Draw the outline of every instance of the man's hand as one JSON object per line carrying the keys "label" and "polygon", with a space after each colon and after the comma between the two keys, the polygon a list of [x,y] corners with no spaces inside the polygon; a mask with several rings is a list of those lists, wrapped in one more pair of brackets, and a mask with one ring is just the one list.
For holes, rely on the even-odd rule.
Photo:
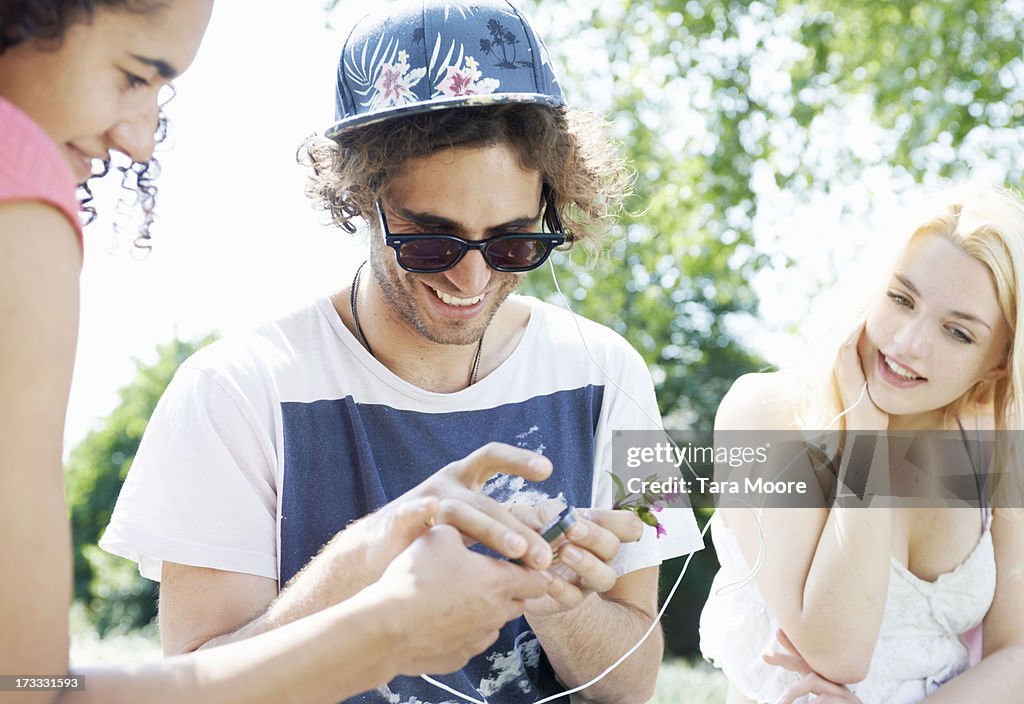
{"label": "man's hand", "polygon": [[439,501],[433,497],[411,498],[401,497],[354,523],[337,535],[334,542],[345,545],[359,546],[362,550],[366,572],[364,577],[370,582],[375,581],[380,577],[391,562],[417,538],[428,530],[435,523],[439,507]]}
{"label": "man's hand", "polygon": [[457,530],[449,526],[438,525],[431,528],[393,561],[372,589],[379,590],[388,604],[387,627],[391,629],[402,674],[445,673],[459,669],[473,656],[483,651],[496,640],[503,624],[523,614],[526,600],[542,596],[549,584],[546,574],[467,550]]}
{"label": "man's hand", "polygon": [[[567,540],[556,551],[556,560],[569,569],[550,569],[553,579],[544,597],[532,600],[526,606],[526,613],[532,617],[542,617],[570,610],[580,605],[589,594],[606,592],[615,585],[618,576],[611,565],[622,543],[639,540],[643,531],[643,524],[635,514],[627,511],[588,509],[577,510],[577,522],[566,534]],[[557,515],[564,507],[557,500],[547,500],[532,506],[516,504],[509,507],[510,512],[536,532]]]}
{"label": "man's hand", "polygon": [[404,495],[403,499],[436,499],[439,505],[435,522],[453,525],[470,542],[478,542],[511,559],[520,559],[527,566],[542,570],[550,565],[552,557],[551,549],[531,525],[526,524],[500,503],[482,494],[481,490],[486,481],[499,472],[515,475],[530,481],[540,481],[550,476],[553,467],[548,459],[535,452],[499,443],[489,443],[462,459],[448,465]]}
{"label": "man's hand", "polygon": [[[541,571],[550,565],[552,554],[549,546],[533,529],[516,519],[504,506],[479,492],[485,482],[499,470],[532,481],[545,480],[553,470],[550,461],[534,452],[494,442],[445,467],[407,493],[341,531],[279,592],[275,580],[165,562],[161,612],[167,616],[161,631],[168,654],[217,645],[258,634],[346,600],[380,579],[394,559],[436,524],[449,524],[463,535],[463,543],[480,542],[508,558],[521,558],[526,565]],[[539,572],[533,577],[548,585],[549,581]],[[224,603],[234,604],[234,609],[223,608]]]}

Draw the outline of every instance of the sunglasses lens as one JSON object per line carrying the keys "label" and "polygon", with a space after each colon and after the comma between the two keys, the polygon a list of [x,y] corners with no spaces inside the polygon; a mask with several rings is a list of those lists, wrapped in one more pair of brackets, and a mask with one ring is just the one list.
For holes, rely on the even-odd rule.
{"label": "sunglasses lens", "polygon": [[487,252],[488,263],[497,268],[509,270],[523,270],[531,268],[540,263],[547,255],[549,251],[549,245],[541,240],[524,238],[512,238],[496,241],[488,247]]}
{"label": "sunglasses lens", "polygon": [[449,267],[458,260],[463,251],[463,247],[456,241],[441,238],[419,240],[403,243],[399,248],[398,257],[402,265],[409,269],[426,272],[443,270]]}

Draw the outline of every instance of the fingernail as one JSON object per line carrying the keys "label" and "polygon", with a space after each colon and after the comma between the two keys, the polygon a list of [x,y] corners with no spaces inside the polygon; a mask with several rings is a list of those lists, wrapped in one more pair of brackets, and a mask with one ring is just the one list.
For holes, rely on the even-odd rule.
{"label": "fingernail", "polygon": [[568,532],[569,537],[575,540],[584,538],[588,532],[588,527],[583,522],[577,522],[572,526]]}
{"label": "fingernail", "polygon": [[562,559],[571,564],[577,564],[582,558],[582,553],[579,548],[569,545],[560,552]]}
{"label": "fingernail", "polygon": [[542,568],[550,564],[551,558],[551,552],[549,548],[543,548],[537,547],[531,553],[531,559],[535,566]]}
{"label": "fingernail", "polygon": [[515,533],[508,533],[505,538],[506,549],[510,553],[516,556],[524,554],[528,548],[527,541],[523,537]]}

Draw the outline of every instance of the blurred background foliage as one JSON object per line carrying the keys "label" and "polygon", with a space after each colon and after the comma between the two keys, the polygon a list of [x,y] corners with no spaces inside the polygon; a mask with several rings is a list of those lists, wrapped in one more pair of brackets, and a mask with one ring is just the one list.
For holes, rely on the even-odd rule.
{"label": "blurred background foliage", "polygon": [[194,352],[216,338],[212,335],[194,341],[173,340],[157,347],[155,361],[147,363],[137,360],[135,379],[119,392],[120,403],[98,428],[89,433],[71,454],[66,467],[66,488],[74,548],[74,596],[101,635],[122,632],[148,624],[156,614],[157,584],[140,577],[136,564],[103,551],[96,545],[109,521],[122,484],[132,464],[148,420],[179,365]]}
{"label": "blurred background foliage", "polygon": [[[569,101],[606,114],[637,179],[628,211],[612,228],[606,253],[594,263],[581,251],[557,257],[558,280],[578,313],[617,329],[644,355],[655,380],[661,410],[669,427],[709,429],[719,401],[735,377],[767,366],[745,339],[759,312],[755,281],[761,272],[788,267],[799,256],[778,226],[791,209],[823,195],[871,197],[872,189],[936,184],[983,169],[1019,190],[1024,167],[1024,0],[824,1],[662,0],[540,3],[527,0],[523,7],[542,30]],[[164,344],[155,365],[140,365],[136,381],[122,393],[122,406],[73,453],[67,473],[76,547],[75,588],[101,629],[121,629],[148,622],[154,611],[153,591],[131,566],[95,549],[152,408],[177,364],[203,341]],[[681,655],[697,652],[697,619],[717,564],[711,548],[697,554],[665,618],[668,651]],[[528,292],[559,302],[546,276],[528,278]],[[682,564],[674,561],[663,569],[663,586],[670,587]],[[864,212],[870,205],[843,202],[844,210]],[[327,18],[340,1],[326,4]],[[699,509],[703,524],[711,510]]]}
{"label": "blurred background foliage", "polygon": [[[784,194],[788,203],[800,203],[849,183],[873,178],[879,169],[906,184],[967,175],[981,160],[995,161],[1009,184],[1019,186],[1024,166],[1024,3],[1019,0],[938,0],[880,3],[869,0],[746,2],[735,0],[607,0],[603,2],[534,3],[529,7],[548,29],[545,38],[569,99],[607,114],[637,176],[631,211],[615,228],[608,254],[591,269],[581,255],[560,260],[559,280],[579,313],[617,328],[643,353],[655,378],[661,410],[673,427],[710,428],[718,402],[734,378],[765,364],[736,334],[758,313],[758,296],[751,282],[762,268],[784,266],[797,255],[774,230],[773,200]],[[530,278],[536,293],[549,293],[547,277]]]}

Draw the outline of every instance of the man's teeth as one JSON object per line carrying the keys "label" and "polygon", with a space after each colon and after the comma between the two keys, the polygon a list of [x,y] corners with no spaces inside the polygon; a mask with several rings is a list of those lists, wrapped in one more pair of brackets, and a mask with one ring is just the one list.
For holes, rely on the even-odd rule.
{"label": "man's teeth", "polygon": [[883,357],[886,365],[894,374],[909,380],[916,380],[921,378],[900,365],[894,362],[887,357]]}
{"label": "man's teeth", "polygon": [[470,306],[475,304],[482,300],[484,296],[480,295],[472,298],[458,298],[437,290],[433,289],[438,297],[445,303],[449,305],[462,307],[466,306]]}

